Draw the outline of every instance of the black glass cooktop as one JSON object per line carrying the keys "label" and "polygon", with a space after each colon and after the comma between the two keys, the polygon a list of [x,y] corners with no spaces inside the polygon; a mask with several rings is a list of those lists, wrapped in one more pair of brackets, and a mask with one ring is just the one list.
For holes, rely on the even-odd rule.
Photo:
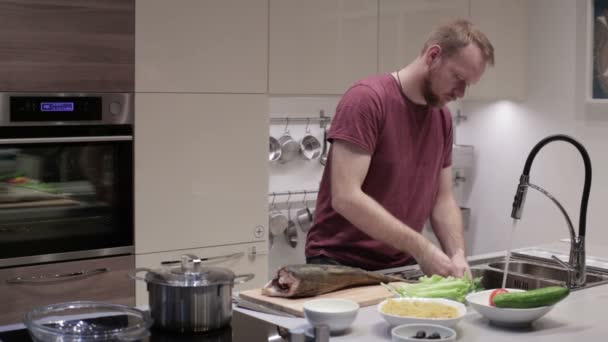
{"label": "black glass cooktop", "polygon": [[[204,333],[175,333],[152,327],[150,336],[141,342],[205,342],[260,341],[258,340],[268,341],[268,336],[275,332],[277,328],[269,323],[264,322],[238,312],[234,310],[231,324],[224,328]],[[26,329],[21,329],[12,331],[0,332],[0,342],[26,342],[33,341]],[[123,315],[91,319],[92,322],[103,323],[108,323],[107,320],[111,320],[115,323],[127,317]]]}

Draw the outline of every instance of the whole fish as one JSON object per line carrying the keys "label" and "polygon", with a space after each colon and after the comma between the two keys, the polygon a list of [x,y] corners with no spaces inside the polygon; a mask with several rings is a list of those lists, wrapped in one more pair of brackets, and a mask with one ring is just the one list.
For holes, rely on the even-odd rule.
{"label": "whole fish", "polygon": [[353,267],[332,265],[302,264],[297,265],[288,265],[279,269],[276,276],[262,288],[262,294],[274,297],[286,297],[293,298],[314,296],[350,287],[369,285],[399,281],[404,281],[404,279],[398,277],[385,275]]}

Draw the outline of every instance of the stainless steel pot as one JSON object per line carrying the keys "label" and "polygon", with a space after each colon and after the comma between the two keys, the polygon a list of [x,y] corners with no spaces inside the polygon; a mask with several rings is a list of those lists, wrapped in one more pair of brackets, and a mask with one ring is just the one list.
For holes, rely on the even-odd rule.
{"label": "stainless steel pot", "polygon": [[[186,254],[181,257],[181,266],[155,270],[144,268],[138,268],[129,274],[131,278],[146,282],[149,296],[150,313],[156,325],[163,329],[180,332],[204,332],[221,328],[229,325],[232,315],[232,290],[233,286],[247,281],[253,278],[253,274],[234,275],[229,269],[217,267],[205,267],[201,265],[201,259],[191,254]],[[140,272],[146,272],[145,278],[136,275]]]}
{"label": "stainless steel pot", "polygon": [[282,154],[281,145],[277,139],[271,136],[269,138],[269,160],[270,162],[274,162],[279,160]]}
{"label": "stainless steel pot", "polygon": [[298,155],[300,150],[300,146],[299,142],[294,139],[290,134],[289,131],[285,131],[284,135],[279,138],[279,143],[281,147],[281,155],[279,159],[281,163],[285,163],[290,161],[294,159]]}
{"label": "stainless steel pot", "polygon": [[296,215],[298,224],[299,225],[301,230],[305,233],[309,231],[312,225],[314,218],[313,216],[314,212],[314,208],[312,211],[307,205],[306,207],[301,209],[297,211]]}

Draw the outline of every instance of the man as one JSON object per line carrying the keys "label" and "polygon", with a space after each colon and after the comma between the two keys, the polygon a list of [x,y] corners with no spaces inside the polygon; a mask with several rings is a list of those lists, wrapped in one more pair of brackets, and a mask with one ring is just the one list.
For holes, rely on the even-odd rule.
{"label": "man", "polygon": [[[494,65],[493,47],[486,36],[466,20],[457,20],[434,30],[424,45],[421,54],[407,66],[391,74],[376,76],[357,82],[344,95],[337,107],[328,137],[332,144],[318,195],[315,222],[307,236],[306,253],[308,263],[340,264],[375,270],[403,266],[417,262],[425,273],[456,276],[471,275],[465,256],[462,217],[452,192],[451,167],[453,136],[450,111],[444,106],[447,102],[463,97],[467,86],[478,82],[485,70],[486,64]],[[420,234],[428,218],[441,244],[441,250]]]}

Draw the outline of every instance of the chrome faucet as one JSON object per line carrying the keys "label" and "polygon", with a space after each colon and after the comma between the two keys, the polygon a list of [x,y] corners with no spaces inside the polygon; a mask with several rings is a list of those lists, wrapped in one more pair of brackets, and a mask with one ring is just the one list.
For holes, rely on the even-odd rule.
{"label": "chrome faucet", "polygon": [[[563,262],[556,257],[552,256],[557,262],[568,270],[568,279],[566,285],[570,288],[576,288],[584,286],[586,282],[586,266],[585,245],[586,215],[592,175],[592,170],[589,156],[585,148],[576,140],[566,135],[554,135],[545,138],[538,143],[531,151],[527,158],[516,192],[512,210],[511,217],[515,219],[521,219],[524,203],[528,187],[535,189],[542,193],[554,202],[558,207],[564,216],[567,222],[570,234],[570,242],[571,244],[568,263]],[[567,142],[575,146],[580,153],[583,159],[585,170],[585,174],[584,185],[580,209],[578,237],[576,235],[571,220],[563,206],[550,194],[545,190],[535,185],[529,183],[529,175],[532,163],[536,155],[540,149],[550,142],[559,140]]]}

